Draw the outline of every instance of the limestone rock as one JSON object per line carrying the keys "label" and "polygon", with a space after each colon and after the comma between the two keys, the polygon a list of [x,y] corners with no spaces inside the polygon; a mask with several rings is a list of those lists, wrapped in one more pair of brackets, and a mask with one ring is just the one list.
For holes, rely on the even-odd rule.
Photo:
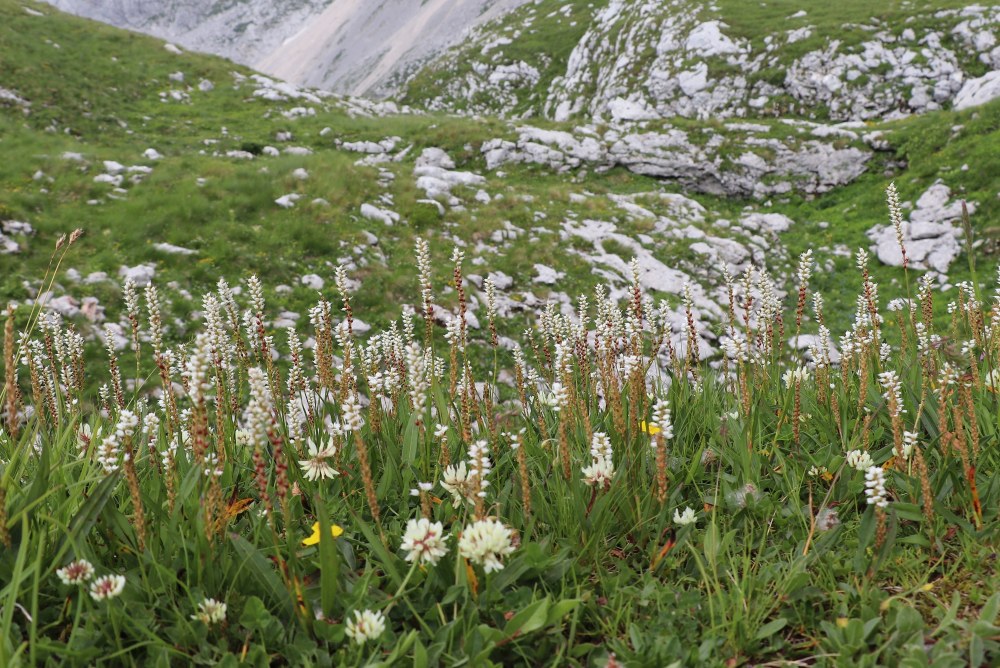
{"label": "limestone rock", "polygon": [[[123,281],[130,279],[138,287],[144,287],[150,284],[156,273],[155,267],[150,264],[140,264],[133,267],[129,267],[124,265],[120,267],[118,274]],[[93,274],[84,280],[89,283]]]}
{"label": "limestone rock", "polygon": [[966,81],[954,99],[954,109],[961,110],[986,103],[1000,96],[1000,70],[994,70],[980,77]]}
{"label": "limestone rock", "polygon": [[311,290],[319,291],[323,289],[325,285],[325,282],[323,278],[316,274],[305,274],[300,279],[300,283]]}

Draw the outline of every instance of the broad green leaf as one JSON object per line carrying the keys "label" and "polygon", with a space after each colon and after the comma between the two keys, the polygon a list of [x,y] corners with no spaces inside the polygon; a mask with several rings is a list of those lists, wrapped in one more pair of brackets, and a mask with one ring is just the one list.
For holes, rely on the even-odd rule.
{"label": "broad green leaf", "polygon": [[782,629],[787,625],[788,620],[782,617],[771,621],[760,627],[755,635],[755,640],[763,640],[773,635]]}
{"label": "broad green leaf", "polygon": [[545,626],[548,618],[549,597],[545,597],[528,605],[527,607],[512,617],[504,627],[504,632],[505,636],[510,637],[517,635],[524,635]]}

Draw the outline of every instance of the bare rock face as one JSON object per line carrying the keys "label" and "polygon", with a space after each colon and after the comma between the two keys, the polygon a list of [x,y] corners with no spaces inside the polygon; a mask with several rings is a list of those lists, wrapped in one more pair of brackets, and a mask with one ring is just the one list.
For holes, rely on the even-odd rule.
{"label": "bare rock face", "polygon": [[[45,0],[61,10],[163,38],[188,49],[218,54],[294,83],[323,88],[341,93],[385,96],[420,64],[460,40],[467,30],[529,0],[273,0],[156,0]],[[523,77],[531,73],[513,67],[507,78]],[[498,75],[493,84],[502,86],[504,77]]]}
{"label": "bare rock face", "polygon": [[[945,275],[954,259],[962,252],[962,229],[956,225],[961,217],[961,201],[951,201],[951,192],[948,186],[939,181],[927,189],[918,199],[908,221],[903,223],[903,239],[909,266],[916,269],[930,269]],[[876,225],[867,232],[868,238],[873,242],[872,250],[883,264],[899,267],[903,266],[903,255],[895,229],[890,225]],[[970,214],[976,209],[974,203],[966,203]]]}

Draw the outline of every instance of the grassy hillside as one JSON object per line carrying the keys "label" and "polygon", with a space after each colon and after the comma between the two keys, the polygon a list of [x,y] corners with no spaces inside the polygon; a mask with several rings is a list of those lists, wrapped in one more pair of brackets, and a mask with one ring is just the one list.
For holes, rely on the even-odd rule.
{"label": "grassy hillside", "polygon": [[[631,217],[608,195],[670,191],[670,184],[624,172],[551,174],[540,168],[510,166],[489,174],[477,149],[487,139],[511,134],[500,121],[413,115],[364,116],[339,99],[269,101],[253,94],[261,88],[240,68],[215,58],[169,52],[158,41],[62,16],[43,6],[35,17],[17,3],[3,3],[2,85],[30,103],[28,108],[6,101],[1,119],[6,159],[0,167],[4,219],[28,221],[38,232],[19,254],[2,257],[4,291],[14,300],[31,296],[23,284],[40,276],[57,237],[79,226],[85,229],[81,252],[68,261],[83,276],[102,270],[114,279],[121,265],[154,264],[158,282],[196,290],[212,284],[221,273],[235,284],[254,270],[271,286],[291,285],[293,311],[302,311],[314,293],[297,279],[316,273],[329,283],[333,266],[351,256],[360,279],[376,293],[397,298],[363,304],[377,324],[398,315],[397,304],[412,284],[413,236],[424,233],[443,256],[456,238],[473,247],[508,225],[539,230],[530,243],[514,238],[501,252],[490,242],[470,253],[488,259],[492,268],[516,277],[515,290],[534,291],[543,300],[550,287],[527,282],[538,259],[568,273],[565,293],[592,287],[598,280],[583,257],[567,253],[559,234],[566,219],[613,220],[625,235],[648,234],[654,254],[693,271],[701,262],[684,251],[691,241],[651,230],[649,223]],[[704,221],[683,221],[713,232],[716,219],[734,219],[745,210],[787,212],[797,224],[779,240],[792,252],[768,260],[776,276],[786,276],[787,259],[807,247],[866,246],[865,229],[885,219],[878,205],[887,181],[896,178],[903,200],[914,200],[938,178],[979,206],[972,222],[980,237],[997,224],[998,206],[995,192],[997,105],[955,114],[946,112],[884,125],[892,150],[877,155],[868,176],[841,190],[809,200],[792,195],[779,202],[731,201],[694,195],[708,210]],[[486,176],[481,186],[454,188],[463,206],[436,208],[416,186],[414,161],[425,147],[442,147],[457,163],[456,169]],[[364,154],[337,149],[338,141],[380,140],[400,136],[394,155],[410,147],[398,161],[369,166],[355,164]],[[107,183],[94,183],[106,160],[153,168],[139,183],[130,184],[127,172],[122,193]],[[104,302],[115,298],[114,284],[71,286],[63,273],[57,284],[78,299],[92,295]],[[401,222],[392,228],[360,216],[366,202],[400,213]],[[267,145],[283,151],[288,145],[309,148],[311,155],[256,155],[253,160],[225,157],[230,150],[258,153]],[[194,256],[174,256],[155,249],[154,243],[169,243],[196,251]],[[284,209],[274,202],[287,193],[303,196],[292,208]],[[832,297],[839,314],[850,312],[850,295]],[[282,114],[297,107],[317,112],[291,120]],[[480,188],[492,197],[488,204],[472,197]],[[142,153],[154,147],[164,158],[152,161]],[[952,282],[965,277],[959,257]],[[607,251],[629,261],[627,248]],[[375,245],[361,233],[364,227],[378,237]],[[895,269],[879,273],[887,287]],[[830,253],[837,268],[850,260]],[[305,181],[292,176],[295,169],[307,170]],[[776,131],[787,135],[787,126],[770,121]],[[215,87],[209,91],[198,90],[203,79]],[[281,132],[292,133],[289,142],[276,140]],[[739,134],[714,123],[706,128]],[[63,158],[67,152],[80,154],[82,161]],[[379,183],[379,169],[394,176]],[[171,81],[172,73],[183,73],[183,82]],[[180,298],[177,309],[195,308]]]}

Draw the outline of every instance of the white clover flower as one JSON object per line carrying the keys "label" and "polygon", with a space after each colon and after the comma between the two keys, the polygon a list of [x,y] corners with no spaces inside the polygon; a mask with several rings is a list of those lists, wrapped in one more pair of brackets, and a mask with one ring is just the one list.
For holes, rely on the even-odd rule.
{"label": "white clover flower", "polygon": [[831,529],[840,524],[839,514],[835,508],[824,507],[816,514],[816,529],[819,531],[826,531]]}
{"label": "white clover flower", "polygon": [[514,551],[511,532],[508,528],[498,521],[491,519],[479,520],[464,528],[458,545],[461,556],[468,559],[475,564],[482,565],[487,573],[500,570],[504,567],[501,559]]}
{"label": "white clover flower", "polygon": [[847,465],[860,471],[865,471],[875,464],[868,452],[857,450],[852,450],[846,454],[846,463]]}
{"label": "white clover flower", "polygon": [[407,551],[406,561],[425,563],[433,566],[447,553],[446,538],[441,522],[432,522],[424,517],[419,519],[408,521],[401,546],[403,550]]}
{"label": "white clover flower", "polygon": [[673,516],[673,521],[680,526],[684,526],[696,523],[697,521],[695,511],[689,507],[685,507],[682,513],[679,509],[675,509]]}
{"label": "white clover flower", "polygon": [[807,368],[803,366],[799,366],[794,369],[789,369],[783,374],[782,379],[786,388],[791,388],[797,383],[804,383],[809,377],[809,373]]}
{"label": "white clover flower", "polygon": [[127,581],[124,576],[111,574],[103,576],[93,581],[90,586],[90,595],[96,601],[104,600],[116,597],[120,595]]}
{"label": "white clover flower", "polygon": [[583,482],[589,486],[596,486],[599,488],[607,488],[611,483],[614,473],[614,465],[611,459],[599,458],[595,458],[590,466],[582,468]]}
{"label": "white clover flower", "polygon": [[78,446],[81,451],[86,451],[89,447],[92,441],[100,436],[100,429],[95,433],[93,429],[89,423],[82,423],[77,434],[78,438],[77,442]]}
{"label": "white clover flower", "polygon": [[442,487],[452,495],[455,505],[460,503],[464,500],[474,503],[474,496],[472,490],[472,485],[466,464],[464,461],[456,465],[451,465],[445,468],[441,482]]}
{"label": "white clover flower", "polygon": [[332,445],[320,448],[312,438],[307,441],[309,458],[303,460],[299,460],[299,464],[306,479],[314,481],[320,479],[332,478],[340,474],[326,460],[336,455],[336,448]]}
{"label": "white clover flower", "polygon": [[822,477],[828,474],[828,470],[826,466],[811,466],[807,473],[811,477]]}
{"label": "white clover flower", "polygon": [[227,611],[227,603],[217,601],[213,598],[207,598],[198,604],[198,612],[191,615],[191,620],[200,620],[207,625],[219,623],[225,620]]}
{"label": "white clover flower", "polygon": [[552,383],[550,392],[539,392],[539,399],[542,404],[558,412],[568,403],[569,396],[567,388],[559,382]]}
{"label": "white clover flower", "polygon": [[81,559],[75,561],[56,571],[57,576],[64,585],[75,585],[82,584],[89,580],[93,577],[95,571],[92,565],[89,561]]}
{"label": "white clover flower", "polygon": [[885,487],[885,473],[880,467],[872,466],[867,469],[865,477],[865,492],[868,504],[877,506],[879,508],[884,508],[888,506],[887,493]]}
{"label": "white clover flower", "polygon": [[747,483],[741,487],[732,491],[726,495],[727,501],[739,508],[745,508],[750,502],[755,502],[761,497],[761,493],[757,487],[752,483]]}
{"label": "white clover flower", "polygon": [[385,630],[385,617],[381,611],[372,611],[367,609],[362,611],[354,610],[354,619],[349,619],[346,624],[346,635],[360,645],[368,641],[377,639]]}

